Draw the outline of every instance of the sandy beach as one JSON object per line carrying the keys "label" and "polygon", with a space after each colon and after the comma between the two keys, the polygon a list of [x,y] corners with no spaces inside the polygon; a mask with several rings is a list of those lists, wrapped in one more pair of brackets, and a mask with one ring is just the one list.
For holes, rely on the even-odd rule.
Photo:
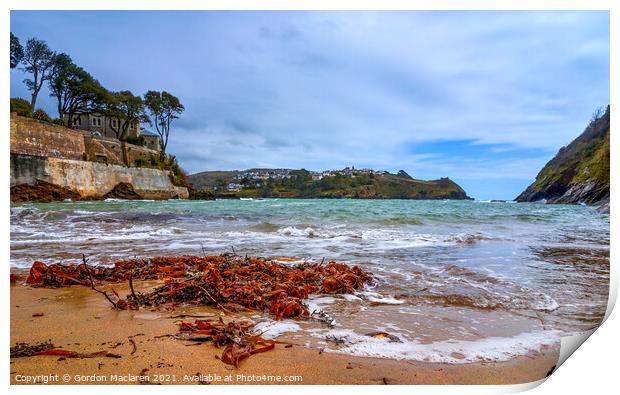
{"label": "sandy beach", "polygon": [[[255,355],[241,363],[238,369],[217,360],[222,351],[209,343],[197,344],[167,336],[177,334],[177,322],[181,319],[194,320],[182,314],[218,317],[219,311],[207,308],[192,308],[173,311],[119,311],[112,309],[104,298],[87,287],[75,286],[58,289],[32,288],[18,283],[11,286],[11,345],[20,342],[32,344],[49,340],[57,347],[82,353],[107,351],[121,357],[66,358],[55,356],[37,356],[13,358],[10,365],[10,379],[12,384],[23,384],[29,381],[54,384],[136,384],[140,383],[185,384],[237,384],[276,383],[280,376],[281,383],[312,384],[505,384],[530,382],[544,378],[557,362],[559,347],[543,347],[540,352],[532,353],[503,362],[488,362],[457,364],[445,364],[360,357],[325,352],[296,344],[290,345],[282,337],[274,350]],[[136,283],[137,291],[153,285],[148,283]],[[123,286],[114,285],[120,294],[127,291]]]}

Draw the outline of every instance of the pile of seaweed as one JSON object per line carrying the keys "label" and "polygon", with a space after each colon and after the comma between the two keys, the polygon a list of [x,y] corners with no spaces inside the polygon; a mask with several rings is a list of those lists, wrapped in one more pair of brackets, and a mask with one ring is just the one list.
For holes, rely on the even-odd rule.
{"label": "pile of seaweed", "polygon": [[[174,308],[181,305],[209,305],[225,311],[238,311],[242,310],[267,311],[277,320],[293,317],[308,317],[310,312],[303,301],[313,294],[353,293],[372,281],[372,276],[358,266],[350,266],[332,261],[325,263],[284,264],[270,259],[255,257],[243,257],[231,254],[216,256],[205,256],[159,257],[148,259],[118,261],[111,267],[105,267],[88,265],[84,257],[82,264],[55,264],[47,265],[41,262],[35,262],[26,281],[29,285],[37,287],[60,287],[70,285],[85,285],[104,295],[116,309],[138,309],[142,307],[153,307]],[[128,281],[131,293],[122,299],[113,289],[109,292],[100,290],[95,286],[104,283],[118,283]],[[163,284],[143,293],[134,291],[133,281],[137,279],[143,280],[156,279],[163,280]]]}
{"label": "pile of seaweed", "polygon": [[[246,310],[267,312],[277,320],[288,318],[309,318],[311,314],[305,301],[311,294],[353,293],[372,281],[372,276],[358,266],[349,266],[338,262],[286,264],[270,259],[255,257],[242,257],[232,253],[218,256],[204,256],[158,257],[150,259],[122,260],[109,267],[88,265],[85,256],[80,264],[46,264],[38,261],[33,264],[26,282],[31,286],[53,288],[75,285],[90,286],[93,290],[102,294],[118,310],[135,310],[141,308],[156,308],[173,309],[178,306],[197,305],[207,305],[215,307],[225,312]],[[219,359],[223,362],[238,367],[240,361],[252,355],[272,350],[276,341],[264,339],[254,331],[254,323],[248,320],[224,322],[220,316],[219,321],[197,320],[193,323],[180,321],[177,339],[198,342],[211,342],[215,347],[225,346]],[[56,348],[51,344],[35,345],[17,344],[11,351],[11,356],[52,355],[78,358],[100,356],[118,356],[102,353],[83,354]],[[105,284],[116,284],[128,281],[130,294],[123,298],[113,289],[106,291],[97,288]],[[133,280],[159,280],[164,283],[144,292],[135,292]],[[323,320],[319,312],[318,319]]]}

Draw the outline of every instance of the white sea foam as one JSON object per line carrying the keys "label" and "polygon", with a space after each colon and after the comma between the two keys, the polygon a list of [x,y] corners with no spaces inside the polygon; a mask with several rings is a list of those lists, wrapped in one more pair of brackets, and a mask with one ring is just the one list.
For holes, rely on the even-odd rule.
{"label": "white sea foam", "polygon": [[356,301],[360,301],[363,299],[353,294],[343,294],[339,296],[343,297],[341,298],[343,299],[350,302]]}
{"label": "white sea foam", "polygon": [[99,214],[100,215],[104,213],[97,213],[92,211],[82,210],[73,210],[74,215],[75,214],[82,215],[95,215]]}
{"label": "white sea foam", "polygon": [[300,326],[296,323],[290,320],[285,320],[281,321],[264,321],[257,324],[254,328],[255,332],[262,333],[261,336],[266,339],[274,339],[278,337],[284,333],[296,332],[301,330]]}
{"label": "white sea foam", "polygon": [[310,298],[304,302],[307,306],[310,313],[319,313],[323,311],[323,306],[331,304],[337,301],[334,297],[326,296],[310,296]]}
{"label": "white sea foam", "polygon": [[370,302],[378,303],[383,304],[390,304],[395,305],[404,304],[404,300],[398,300],[391,296],[385,296],[378,293],[367,290],[365,290],[358,293],[360,295]]}
{"label": "white sea foam", "polygon": [[[344,239],[359,239],[374,242],[379,242],[377,248],[385,248],[390,246],[401,247],[409,247],[437,245],[452,245],[458,243],[473,242],[484,238],[481,235],[464,233],[454,234],[444,234],[412,233],[406,230],[382,229],[358,229],[342,226],[318,227],[304,227],[286,226],[277,230],[277,234],[284,237],[307,238]],[[258,232],[247,232],[254,234]]]}
{"label": "white sea foam", "polygon": [[[279,230],[278,229],[278,233],[286,236],[305,237],[319,237],[319,235],[315,229],[311,227],[307,227],[303,229],[298,228],[294,227],[286,227]],[[324,234],[320,236],[325,236]]]}
{"label": "white sea foam", "polygon": [[456,340],[449,340],[425,344],[412,341],[393,342],[386,338],[382,339],[360,335],[349,330],[339,330],[317,331],[310,333],[316,337],[334,336],[345,341],[345,346],[335,349],[326,347],[325,351],[362,356],[423,361],[427,362],[462,363],[484,361],[505,361],[532,351],[539,351],[542,346],[550,346],[559,343],[561,331],[549,331],[527,332],[510,337],[490,337],[472,341]]}
{"label": "white sea foam", "polygon": [[533,306],[536,310],[550,312],[555,310],[559,307],[559,303],[549,295],[542,293],[540,293],[540,297],[543,299],[534,303]]}
{"label": "white sea foam", "polygon": [[395,299],[395,298],[389,296],[387,297],[376,297],[370,296],[366,299],[371,302],[385,304],[392,304],[396,305],[405,303],[403,302],[405,301]]}

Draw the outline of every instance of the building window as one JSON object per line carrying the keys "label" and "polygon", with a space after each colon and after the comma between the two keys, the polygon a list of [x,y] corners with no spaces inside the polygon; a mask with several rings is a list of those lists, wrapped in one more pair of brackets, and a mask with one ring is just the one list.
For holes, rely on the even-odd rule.
{"label": "building window", "polygon": [[96,117],[92,117],[91,124],[91,126],[101,126],[101,118]]}
{"label": "building window", "polygon": [[81,117],[78,116],[78,117],[73,118],[72,124],[74,125],[72,126],[81,126]]}
{"label": "building window", "polygon": [[115,128],[119,127],[118,126],[118,120],[116,119],[112,119],[111,122],[111,126]]}

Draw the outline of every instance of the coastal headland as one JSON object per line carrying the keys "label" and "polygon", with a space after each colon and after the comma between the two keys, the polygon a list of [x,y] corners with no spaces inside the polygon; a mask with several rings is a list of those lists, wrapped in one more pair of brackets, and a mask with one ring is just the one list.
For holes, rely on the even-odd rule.
{"label": "coastal headland", "polygon": [[395,174],[384,171],[347,167],[339,170],[329,170],[318,172],[301,169],[249,169],[241,171],[208,171],[190,175],[189,179],[195,188],[204,193],[208,193],[217,198],[334,198],[439,200],[444,199],[462,200],[470,199],[462,188],[448,177],[441,178],[437,180],[417,180],[402,170]]}
{"label": "coastal headland", "polygon": [[548,162],[538,174],[535,181],[530,185],[515,199],[519,202],[547,201],[547,203],[570,204],[585,204],[597,207],[601,211],[609,213],[610,193],[610,105],[605,110],[601,109],[594,114],[590,122],[583,132],[567,146],[561,148],[554,158]]}
{"label": "coastal headland", "polygon": [[188,188],[174,184],[170,171],[159,168],[160,161],[158,152],[150,149],[109,138],[94,136],[88,133],[17,115],[12,112],[10,123],[10,155],[11,202],[29,201],[86,200],[110,198],[157,199],[188,198]]}

